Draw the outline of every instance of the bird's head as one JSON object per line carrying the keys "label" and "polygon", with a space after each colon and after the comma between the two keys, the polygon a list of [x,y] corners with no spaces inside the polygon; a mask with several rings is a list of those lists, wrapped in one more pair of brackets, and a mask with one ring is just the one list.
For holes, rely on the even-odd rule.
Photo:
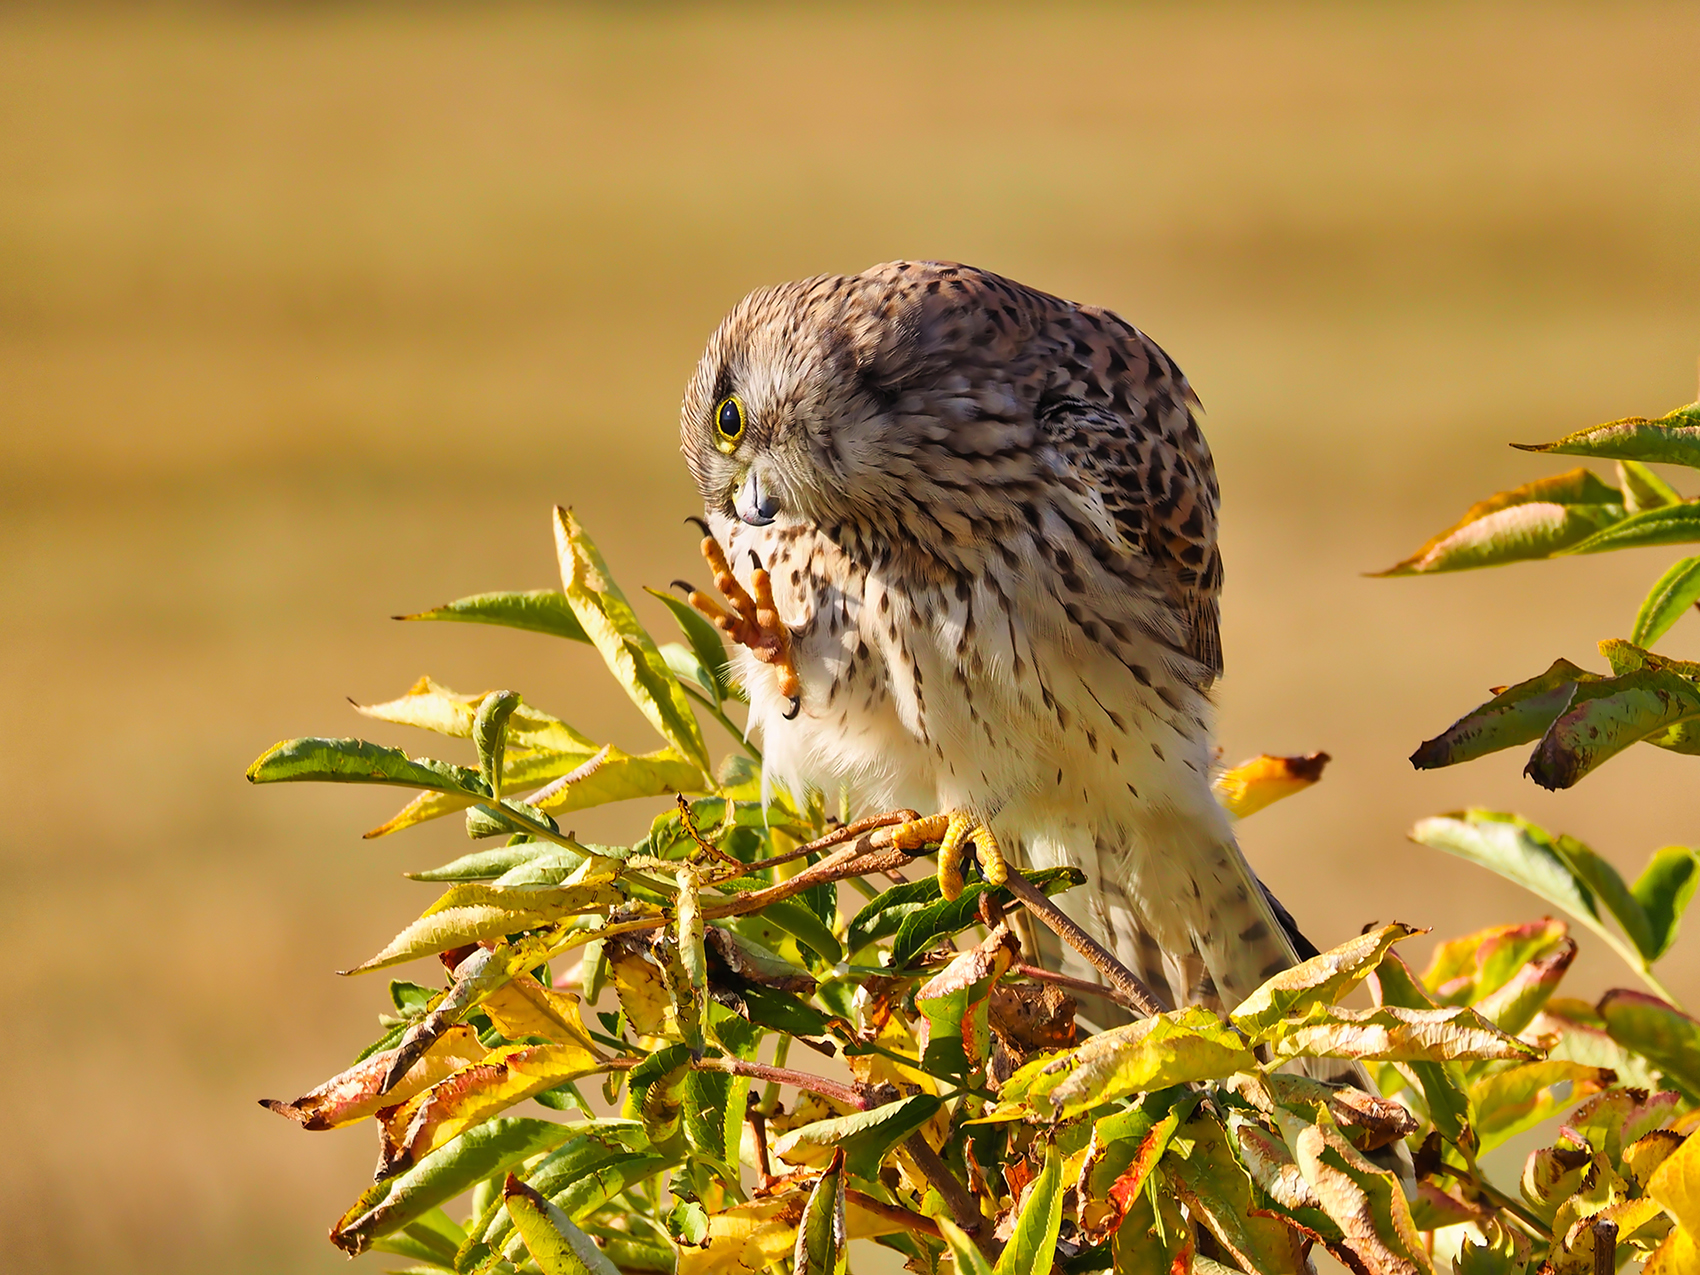
{"label": "bird's head", "polygon": [[987,306],[987,289],[1013,285],[970,268],[940,263],[896,262],[853,276],[824,276],[759,290],[739,302],[714,333],[687,390],[682,409],[682,449],[709,512],[754,525],[877,521],[896,504],[927,499],[930,489],[964,460],[1022,449],[1032,438],[1032,396],[1019,393],[1009,377],[1012,357],[1031,335],[1031,327]]}

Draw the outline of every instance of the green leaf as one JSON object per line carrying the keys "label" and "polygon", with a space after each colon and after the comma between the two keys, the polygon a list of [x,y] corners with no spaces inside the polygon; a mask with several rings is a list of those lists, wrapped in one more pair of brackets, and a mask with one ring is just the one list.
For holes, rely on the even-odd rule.
{"label": "green leaf", "polygon": [[552,1149],[573,1135],[573,1128],[542,1120],[523,1118],[498,1118],[475,1127],[427,1155],[401,1175],[374,1183],[331,1229],[332,1242],[352,1256],[366,1250],[374,1239],[402,1228],[485,1178],[507,1171],[526,1159]]}
{"label": "green leaf", "polygon": [[888,887],[865,904],[852,919],[847,929],[845,946],[852,955],[874,941],[896,934],[907,917],[942,899],[935,875],[916,880]]}
{"label": "green leaf", "polygon": [[[1469,1091],[1482,1153],[1543,1122],[1613,1081],[1612,1073],[1576,1063],[1550,1060],[1531,1061],[1473,1082]],[[1561,1086],[1569,1086],[1562,1096],[1557,1092]]]}
{"label": "green leaf", "polygon": [[1657,742],[1685,724],[1700,720],[1700,687],[1675,673],[1648,668],[1619,677],[1577,685],[1570,705],[1550,726],[1525,767],[1525,774],[1550,791],[1570,787],[1599,765],[1636,742]]}
{"label": "green leaf", "polygon": [[549,590],[533,590],[520,592],[492,592],[468,596],[424,612],[391,617],[398,620],[417,621],[455,621],[488,624],[537,632],[586,643],[591,641],[562,593]]}
{"label": "green leaf", "polygon": [[1008,968],[1018,947],[1008,927],[1000,923],[982,944],[957,956],[945,968],[915,991],[915,1004],[923,1016],[921,1068],[931,1074],[961,1075],[977,1070],[984,1062],[990,1047],[990,996],[997,981]]}
{"label": "green leaf", "polygon": [[720,634],[705,617],[687,602],[664,591],[648,588],[648,592],[662,602],[672,615],[703,668],[711,675],[717,703],[737,696],[729,680],[728,657]]}
{"label": "green leaf", "polygon": [[1436,737],[1421,744],[1409,759],[1416,769],[1432,769],[1469,761],[1502,749],[1538,740],[1570,702],[1575,683],[1601,680],[1599,676],[1563,659],[1558,659],[1546,672],[1500,691],[1492,699],[1459,719]]}
{"label": "green leaf", "polygon": [[1396,921],[1280,972],[1246,997],[1230,1016],[1230,1021],[1255,1042],[1264,1038],[1282,1021],[1314,1005],[1331,1005],[1353,989],[1380,964],[1383,957],[1394,943],[1423,931]]}
{"label": "green leaf", "polygon": [[1573,939],[1566,938],[1553,950],[1525,964],[1505,983],[1490,995],[1476,1002],[1472,1007],[1501,1030],[1513,1036],[1522,1033],[1551,997],[1579,951]]}
{"label": "green leaf", "polygon": [[1403,1189],[1392,1173],[1382,1170],[1353,1148],[1330,1119],[1312,1124],[1283,1108],[1277,1108],[1275,1118],[1302,1174],[1326,1214],[1340,1230],[1342,1242],[1369,1271],[1432,1274],[1433,1267],[1414,1224]]}
{"label": "green leaf", "polygon": [[1512,444],[1520,450],[1536,452],[1700,467],[1700,402],[1675,409],[1660,418],[1628,417],[1577,431],[1551,443],[1535,445]]}
{"label": "green leaf", "polygon": [[554,517],[556,543],[564,588],[569,604],[610,669],[634,703],[681,756],[698,767],[706,784],[711,783],[712,766],[697,722],[684,691],[610,575],[598,551],[570,512],[557,506]]}
{"label": "green leaf", "polygon": [[658,649],[667,667],[688,692],[695,692],[711,709],[718,710],[721,705],[719,690],[712,675],[689,646],[675,642],[659,644]]}
{"label": "green leaf", "polygon": [[1272,1218],[1253,1215],[1260,1206],[1249,1175],[1241,1163],[1223,1127],[1214,1117],[1200,1112],[1170,1139],[1162,1164],[1191,1213],[1205,1223],[1242,1268],[1270,1275],[1308,1270],[1299,1249],[1297,1233]]}
{"label": "green leaf", "polygon": [[957,1275],[993,1275],[992,1267],[970,1237],[947,1216],[940,1214],[935,1220],[955,1262]]}
{"label": "green leaf", "polygon": [[1624,494],[1626,507],[1630,513],[1637,513],[1647,509],[1682,503],[1682,497],[1677,491],[1643,464],[1632,460],[1619,460],[1616,465],[1619,482]]}
{"label": "green leaf", "polygon": [[1046,1149],[1043,1168],[1030,1187],[1010,1238],[996,1264],[993,1275],[1048,1275],[1055,1257],[1063,1206],[1063,1190],[1061,1182],[1061,1159],[1055,1146],[1050,1144]]}
{"label": "green leaf", "polygon": [[1687,846],[1665,846],[1655,852],[1631,890],[1647,921],[1649,941],[1641,953],[1650,962],[1658,959],[1668,951],[1676,936],[1680,919],[1700,883],[1700,857]]}
{"label": "green leaf", "polygon": [[1194,1006],[1161,1014],[1094,1035],[1072,1051],[1036,1056],[1015,1072],[1000,1090],[1003,1107],[1021,1106],[1055,1120],[1065,1120],[1117,1098],[1199,1080],[1216,1079],[1257,1066],[1256,1056],[1240,1033],[1203,1007]]}
{"label": "green leaf", "polygon": [[1691,1101],[1700,1100],[1700,1022],[1654,996],[1624,989],[1615,989],[1606,993],[1597,1008],[1612,1038],[1651,1061],[1672,1085],[1682,1090]]}
{"label": "green leaf", "polygon": [[475,851],[436,868],[414,873],[403,873],[408,879],[425,882],[463,882],[492,880],[541,856],[552,854],[556,848],[545,842],[523,841],[491,849]]}
{"label": "green leaf", "polygon": [[491,691],[479,705],[474,718],[473,737],[483,779],[496,798],[500,800],[507,740],[508,722],[521,701],[518,693],[510,690]]}
{"label": "green leaf", "polygon": [[1496,494],[1472,506],[1456,524],[1427,541],[1416,553],[1377,576],[1401,576],[1477,568],[1546,557],[1624,519],[1623,495],[1583,467]]}
{"label": "green leaf", "polygon": [[848,1275],[848,1241],[845,1203],[844,1154],[841,1149],[834,1156],[828,1168],[812,1189],[799,1224],[793,1258],[793,1275]]}
{"label": "green leaf", "polygon": [[345,973],[367,972],[457,947],[547,925],[568,915],[601,910],[621,901],[622,895],[611,883],[601,882],[559,889],[509,890],[473,883],[455,885],[385,947],[381,952]]}
{"label": "green leaf", "polygon": [[251,783],[311,781],[365,783],[417,788],[487,801],[491,794],[477,771],[427,758],[410,759],[401,751],[358,740],[307,737],[280,742],[260,756],[245,773]]}
{"label": "green leaf", "polygon": [[1566,834],[1550,837],[1550,845],[1565,862],[1575,876],[1591,890],[1597,903],[1604,905],[1636,947],[1645,957],[1653,943],[1653,936],[1644,910],[1615,867],[1585,844]]}
{"label": "green leaf", "polygon": [[1630,639],[1637,646],[1650,647],[1691,607],[1700,601],[1700,557],[1687,557],[1673,564],[1653,585],[1638,612]]}
{"label": "green leaf", "polygon": [[1500,1031],[1472,1008],[1460,1006],[1428,1010],[1383,1006],[1369,1011],[1317,1004],[1300,1020],[1282,1023],[1270,1042],[1272,1052],[1278,1059],[1309,1056],[1353,1058],[1382,1061],[1522,1060],[1536,1056],[1535,1049]]}
{"label": "green leaf", "polygon": [[877,1178],[880,1163],[891,1149],[922,1127],[941,1108],[939,1099],[929,1094],[918,1094],[862,1112],[818,1121],[790,1131],[773,1144],[772,1153],[795,1165],[828,1165],[839,1148],[845,1154],[845,1170],[853,1177]]}
{"label": "green leaf", "polygon": [[503,1196],[508,1212],[532,1257],[544,1275],[620,1275],[619,1269],[604,1255],[594,1242],[573,1224],[561,1210],[548,1202],[510,1173],[505,1180]]}
{"label": "green leaf", "polygon": [[1602,926],[1592,891],[1573,872],[1557,851],[1552,836],[1539,827],[1515,815],[1476,809],[1418,821],[1410,835],[1413,841],[1460,856],[1489,869],[1570,913],[1597,930]]}
{"label": "green leaf", "polygon": [[[1471,1119],[1468,1098],[1458,1080],[1444,1064],[1427,1061],[1413,1061],[1405,1064],[1420,1090],[1429,1118],[1445,1139],[1455,1144],[1462,1136]],[[1386,956],[1372,976],[1371,988],[1375,1004],[1422,1010],[1439,1008],[1397,953]]]}
{"label": "green leaf", "polygon": [[1652,547],[1700,541],[1700,503],[1684,503],[1651,509],[1629,516],[1555,552],[1564,555],[1578,555],[1634,548]]}
{"label": "green leaf", "polygon": [[1472,1004],[1497,991],[1517,974],[1527,963],[1539,959],[1563,944],[1569,931],[1566,922],[1552,918],[1534,922],[1496,926],[1442,943],[1436,949],[1422,982],[1443,1004]]}
{"label": "green leaf", "polygon": [[[970,882],[956,901],[945,900],[939,895],[936,878],[929,878],[925,883],[935,901],[904,915],[891,948],[891,967],[901,969],[937,942],[977,923],[980,896],[991,888],[983,881]],[[1023,871],[1022,876],[1049,895],[1055,895],[1084,882],[1084,874],[1076,867],[1060,867],[1037,871]],[[1011,897],[1006,891],[999,891],[999,901],[1008,902]]]}
{"label": "green leaf", "polygon": [[826,964],[835,965],[844,959],[843,949],[838,940],[814,912],[801,904],[790,900],[781,900],[762,909],[758,915],[805,944],[819,955]]}

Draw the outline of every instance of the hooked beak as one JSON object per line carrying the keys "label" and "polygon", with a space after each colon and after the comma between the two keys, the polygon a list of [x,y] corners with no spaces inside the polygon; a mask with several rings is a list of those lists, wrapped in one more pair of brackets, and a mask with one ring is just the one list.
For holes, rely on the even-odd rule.
{"label": "hooked beak", "polygon": [[735,510],[739,518],[746,524],[759,527],[771,524],[781,507],[778,498],[764,489],[757,469],[752,467],[737,492],[734,501]]}

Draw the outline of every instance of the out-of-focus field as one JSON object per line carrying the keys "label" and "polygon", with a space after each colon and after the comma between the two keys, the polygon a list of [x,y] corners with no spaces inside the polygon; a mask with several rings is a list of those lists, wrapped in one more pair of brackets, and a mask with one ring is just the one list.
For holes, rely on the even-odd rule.
{"label": "out-of-focus field", "polygon": [[[15,1271],[262,1272],[340,1269],[322,1235],[370,1169],[370,1131],[308,1136],[254,1105],[327,1076],[372,1034],[383,983],[332,974],[375,950],[431,896],[398,876],[465,846],[454,821],[371,844],[357,837],[400,804],[380,791],[247,787],[243,767],[278,737],[345,732],[439,748],[362,722],[343,699],[388,699],[425,671],[464,691],[508,684],[592,734],[635,749],[649,736],[586,650],[495,629],[393,625],[385,617],[485,588],[550,585],[549,503],[575,504],[630,588],[694,572],[693,496],[675,447],[677,399],[703,339],[724,309],[753,285],[903,256],[957,258],[1120,311],[1164,343],[1201,392],[1225,492],[1225,752],[1329,750],[1337,759],[1322,787],[1247,824],[1248,853],[1318,942],[1394,917],[1454,932],[1542,913],[1535,899],[1402,838],[1415,817],[1472,803],[1515,808],[1584,837],[1628,871],[1656,845],[1698,836],[1695,761],[1641,749],[1564,795],[1538,792],[1511,753],[1441,774],[1414,774],[1404,756],[1486,691],[1627,630],[1640,594],[1677,550],[1414,581],[1367,580],[1483,494],[1561,467],[1504,446],[1691,400],[1700,341],[1700,11],[1692,6],[852,10],[317,6],[295,10],[9,8],[0,14],[0,667],[11,707],[0,743],[5,971],[0,981],[0,1264]],[[1700,1003],[1700,923],[1667,964],[1677,994]],[[1592,993],[1629,976],[1587,937],[1573,990]],[[649,814],[629,808],[580,822],[585,835],[635,837]],[[1697,616],[1668,642],[1673,654],[1700,656]]]}

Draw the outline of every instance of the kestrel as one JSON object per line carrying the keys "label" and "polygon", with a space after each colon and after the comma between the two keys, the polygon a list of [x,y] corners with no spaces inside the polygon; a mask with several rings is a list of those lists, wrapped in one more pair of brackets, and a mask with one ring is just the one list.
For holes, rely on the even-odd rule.
{"label": "kestrel", "polygon": [[[1029,866],[1077,865],[1088,878],[1078,923],[1172,1003],[1229,1008],[1309,948],[1251,871],[1211,790],[1211,685],[1221,672],[1216,476],[1188,382],[1161,348],[1110,310],[1073,303],[961,264],[898,261],[852,276],[822,276],[756,291],[737,304],[712,336],[683,400],[682,446],[726,564],[763,605],[729,621],[768,780],[796,793],[818,790],[860,812],[900,808],[944,812],[920,830],[938,841],[945,884],[968,843],[992,879],[1006,857]],[[1068,952],[1065,972],[1098,977]]]}

